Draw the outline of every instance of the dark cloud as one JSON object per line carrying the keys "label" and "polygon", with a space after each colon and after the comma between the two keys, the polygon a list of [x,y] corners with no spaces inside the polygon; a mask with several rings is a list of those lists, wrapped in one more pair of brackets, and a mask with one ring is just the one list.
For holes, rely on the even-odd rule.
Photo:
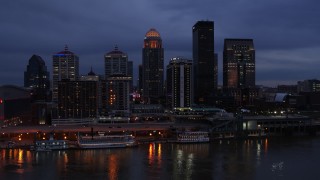
{"label": "dark cloud", "polygon": [[253,38],[256,50],[257,84],[272,84],[296,81],[311,78],[319,78],[319,73],[315,67],[319,67],[320,63],[317,53],[320,49],[318,33],[320,29],[318,17],[320,17],[319,2],[315,0],[284,0],[280,1],[274,0],[265,1],[261,0],[254,1],[244,0],[225,1],[221,0],[205,0],[195,1],[190,0],[178,1],[164,0],[160,1],[140,0],[131,1],[99,0],[94,1],[80,0],[75,1],[65,0],[47,1],[25,0],[3,1],[0,8],[0,84],[23,84],[23,74],[29,58],[34,54],[40,55],[45,61],[50,71],[52,67],[51,58],[53,54],[63,49],[65,44],[69,45],[69,49],[80,56],[80,69],[83,74],[88,72],[91,66],[99,73],[103,74],[103,55],[114,48],[116,43],[122,51],[127,53],[130,60],[134,61],[135,70],[141,62],[142,45],[145,33],[151,28],[156,28],[161,34],[165,50],[165,63],[171,58],[177,56],[192,58],[192,26],[199,20],[215,20],[215,45],[219,58],[219,79],[222,80],[222,51],[224,38]]}

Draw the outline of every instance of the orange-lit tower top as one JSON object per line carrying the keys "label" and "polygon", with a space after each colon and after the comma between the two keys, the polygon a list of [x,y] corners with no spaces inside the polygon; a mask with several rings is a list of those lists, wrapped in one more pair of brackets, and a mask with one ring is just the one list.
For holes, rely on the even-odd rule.
{"label": "orange-lit tower top", "polygon": [[152,28],[146,33],[144,40],[144,47],[142,48],[162,48],[162,42],[160,34],[156,29]]}
{"label": "orange-lit tower top", "polygon": [[158,31],[153,28],[151,28],[146,34],[144,39],[144,43],[142,53],[142,81],[143,92],[142,97],[144,99],[144,103],[151,104],[158,104],[161,97],[163,97],[164,91],[163,92],[164,86],[164,50],[162,46],[162,40]]}

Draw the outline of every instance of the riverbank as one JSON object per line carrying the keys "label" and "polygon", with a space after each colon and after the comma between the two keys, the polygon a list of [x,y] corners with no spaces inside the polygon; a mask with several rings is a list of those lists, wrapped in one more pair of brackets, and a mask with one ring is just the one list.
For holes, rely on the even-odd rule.
{"label": "riverbank", "polygon": [[[265,139],[275,139],[283,137],[283,138],[287,138],[292,137],[292,138],[309,137],[315,137],[320,135],[320,132],[315,135],[305,134],[297,134],[288,136],[277,134],[261,136],[255,136],[239,137],[237,138],[233,136],[229,136],[213,137],[210,138],[210,142],[232,141],[243,140]],[[5,141],[0,142],[0,149],[30,149],[30,147],[34,145],[34,140],[26,139],[18,141],[14,141],[14,137],[12,139]],[[176,143],[176,138],[172,137],[164,138],[158,138],[147,136],[143,137],[136,137],[136,141],[138,145],[142,144],[157,143]],[[67,149],[78,149],[77,145],[77,141],[73,140],[71,141],[67,141],[69,148]]]}
{"label": "riverbank", "polygon": [[[13,137],[12,139],[0,142],[0,149],[30,149],[30,147],[34,145],[34,140],[27,139],[15,141]],[[136,137],[137,144],[142,144],[153,143],[167,143],[174,142],[174,138],[157,138],[146,136],[148,137]],[[67,143],[70,148],[71,149],[72,149],[77,146],[77,141],[73,140],[74,141],[68,141],[67,139]]]}

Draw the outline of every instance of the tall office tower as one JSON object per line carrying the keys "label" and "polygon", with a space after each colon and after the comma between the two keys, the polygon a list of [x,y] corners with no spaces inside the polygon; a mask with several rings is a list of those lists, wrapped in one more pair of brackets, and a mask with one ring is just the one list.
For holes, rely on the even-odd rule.
{"label": "tall office tower", "polygon": [[183,58],[172,58],[170,61],[169,65],[167,65],[167,105],[169,108],[186,107],[191,107],[192,101],[193,103],[192,96],[192,91],[193,87],[192,80],[192,60],[188,60]]}
{"label": "tall office tower", "polygon": [[79,77],[79,81],[96,81],[97,83],[97,97],[98,107],[97,105],[98,110],[98,114],[100,115],[104,115],[103,102],[104,104],[105,99],[102,98],[105,98],[103,90],[105,89],[105,82],[103,76],[104,75],[96,75],[93,71],[92,66],[90,72],[86,75],[82,75]]}
{"label": "tall office tower", "polygon": [[218,88],[218,54],[216,53],[214,53],[214,88],[216,92]]}
{"label": "tall office tower", "polygon": [[107,103],[107,111],[116,116],[128,116],[130,112],[129,90],[130,88],[130,81],[132,81],[132,77],[122,74],[113,74],[106,79],[106,94],[108,102]]}
{"label": "tall office tower", "polygon": [[81,76],[79,80],[74,81],[70,81],[70,79],[64,79],[58,82],[58,112],[59,118],[92,118],[97,117],[98,112],[99,88],[99,76],[96,76],[92,71],[86,76]]}
{"label": "tall office tower", "polygon": [[137,82],[138,86],[138,92],[141,93],[143,92],[143,66],[140,64],[138,68],[138,84]]}
{"label": "tall office tower", "polygon": [[143,65],[143,92],[142,96],[146,104],[159,104],[160,100],[163,95],[164,81],[164,50],[162,46],[162,40],[160,34],[154,29],[150,29],[146,34],[144,39],[143,52],[143,57],[142,61]]}
{"label": "tall office tower", "polygon": [[72,52],[68,50],[68,46],[65,46],[65,47],[64,51],[59,52],[53,55],[53,77],[52,98],[53,102],[57,102],[58,98],[58,82],[64,79],[68,79],[72,81],[74,81],[78,79],[79,73],[79,57],[75,54]]}
{"label": "tall office tower", "polygon": [[44,100],[42,101],[48,100],[48,95],[50,90],[50,86],[49,73],[46,66],[44,61],[40,56],[36,55],[32,55],[32,56],[29,60],[29,64],[27,65],[27,69],[24,73],[24,87],[33,89],[33,96],[35,100]]}
{"label": "tall office tower", "polygon": [[115,46],[114,50],[105,54],[105,79],[114,74],[123,74],[127,75],[128,73],[128,58],[127,54],[119,50],[117,46]]}
{"label": "tall office tower", "polygon": [[214,53],[214,21],[198,21],[193,27],[193,59],[194,81],[194,97],[195,103],[201,104],[205,104],[210,105],[209,97],[214,95],[217,88],[217,57]]}
{"label": "tall office tower", "polygon": [[224,88],[255,88],[255,51],[252,39],[226,39],[224,40],[223,63],[223,84]]}
{"label": "tall office tower", "polygon": [[128,61],[127,66],[127,74],[130,78],[131,76],[131,81],[129,82],[130,90],[129,92],[132,93],[133,91],[133,61]]}
{"label": "tall office tower", "polygon": [[252,39],[225,39],[224,43],[223,60],[223,83],[224,91],[228,93],[230,96],[234,97],[235,103],[237,106],[254,105],[254,100],[258,95],[258,90],[255,86],[255,51]]}

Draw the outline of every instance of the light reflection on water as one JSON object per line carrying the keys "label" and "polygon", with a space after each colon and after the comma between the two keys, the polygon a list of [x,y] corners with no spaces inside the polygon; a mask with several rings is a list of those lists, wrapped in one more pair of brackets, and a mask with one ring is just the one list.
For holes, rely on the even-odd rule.
{"label": "light reflection on water", "polygon": [[90,178],[107,179],[216,179],[236,179],[240,177],[243,179],[277,179],[281,178],[290,179],[310,178],[320,174],[316,167],[320,161],[320,138],[307,138],[300,140],[285,139],[281,140],[270,139],[237,141],[217,141],[216,143],[200,144],[166,144],[152,143],[139,146],[135,148],[91,150],[76,150],[45,152],[33,152],[25,150],[14,149],[6,149],[0,150],[0,179],[86,179]]}
{"label": "light reflection on water", "polygon": [[110,154],[107,158],[108,165],[107,168],[108,176],[110,180],[114,180],[118,179],[118,174],[119,162],[120,164],[118,157],[114,154]]}

